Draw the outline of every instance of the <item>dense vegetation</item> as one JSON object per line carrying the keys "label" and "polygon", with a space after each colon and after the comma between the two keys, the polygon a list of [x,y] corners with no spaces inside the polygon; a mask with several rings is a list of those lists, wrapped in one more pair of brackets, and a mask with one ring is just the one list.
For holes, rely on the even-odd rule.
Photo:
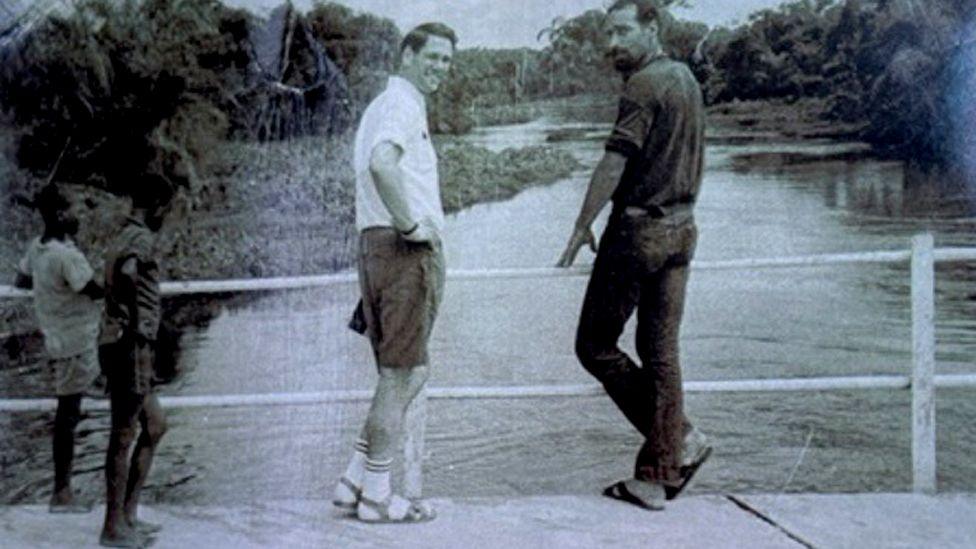
{"label": "dense vegetation", "polygon": [[[282,74],[274,75],[274,86],[267,85],[268,75],[253,70],[262,58],[250,39],[258,23],[246,12],[227,8],[217,0],[82,0],[74,12],[49,17],[33,27],[27,39],[3,49],[0,71],[0,104],[16,132],[12,144],[19,165],[36,178],[82,182],[115,191],[126,187],[147,171],[158,173],[177,185],[198,189],[205,186],[218,141],[281,138],[297,135],[279,122],[291,110],[303,108],[324,61],[340,70],[340,78],[314,89],[316,94],[333,94],[343,116],[310,132],[321,134],[345,132],[394,68],[400,31],[391,21],[332,3],[320,3],[307,13],[288,15],[289,44]],[[758,13],[736,28],[713,28],[668,17],[663,24],[664,43],[673,56],[688,62],[702,81],[709,103],[749,100],[818,98],[831,119],[862,125],[863,137],[884,153],[930,165],[965,163],[972,146],[974,55],[972,27],[964,25],[976,9],[976,0],[797,0]],[[554,97],[611,96],[618,82],[604,58],[603,13],[595,9],[570,19],[557,19],[539,32],[540,49],[491,50],[462,48],[450,77],[432,102],[432,126],[441,133],[465,133],[480,121],[524,118],[531,110],[515,108]],[[303,89],[303,101],[288,101]]]}
{"label": "dense vegetation", "polygon": [[20,167],[43,179],[82,182],[114,191],[122,191],[144,172],[160,174],[176,185],[187,187],[199,183],[198,173],[205,167],[214,143],[222,138],[229,118],[221,109],[231,73],[213,53],[233,51],[229,36],[219,32],[218,14],[223,8],[217,0],[204,0],[192,3],[157,0],[114,2],[107,0],[84,1],[73,16],[49,18],[39,23],[24,40],[6,48],[0,78],[0,101],[17,131],[15,156]]}
{"label": "dense vegetation", "polygon": [[973,56],[972,28],[967,26],[976,6],[972,0],[931,0],[924,3],[911,0],[815,0],[801,0],[754,14],[748,24],[710,36],[704,49],[708,61],[706,87],[712,102],[746,99],[821,97],[828,100],[828,116],[839,120],[864,122],[863,138],[890,155],[930,165],[956,163],[951,123],[960,104],[972,105],[971,88],[959,83],[972,82]]}
{"label": "dense vegetation", "polygon": [[[834,120],[863,124],[862,138],[875,145],[878,150],[897,158],[910,158],[920,165],[941,166],[972,162],[973,140],[970,129],[976,116],[972,92],[976,65],[975,0],[797,0],[752,14],[749,21],[737,27],[708,30],[703,25],[673,20],[665,24],[664,43],[672,55],[689,63],[701,79],[709,104],[746,100],[821,98],[827,106],[825,115]],[[598,15],[587,13],[546,30],[551,43],[544,51],[540,66],[557,66],[549,92],[557,95],[604,91],[607,80],[605,69],[594,62],[593,52],[602,49]]]}

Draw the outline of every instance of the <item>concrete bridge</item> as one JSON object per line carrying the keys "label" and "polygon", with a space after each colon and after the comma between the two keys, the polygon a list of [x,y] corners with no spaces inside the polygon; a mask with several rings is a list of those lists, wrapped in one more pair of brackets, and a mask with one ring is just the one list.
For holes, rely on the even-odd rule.
{"label": "concrete bridge", "polygon": [[[517,498],[433,499],[439,515],[433,522],[413,525],[366,525],[336,512],[326,500],[284,500],[224,507],[158,505],[142,507],[142,517],[164,525],[153,547],[161,548],[215,547],[260,548],[274,547],[475,549],[529,547],[587,548],[647,548],[651,547],[764,548],[970,548],[976,546],[976,497],[972,494],[762,494],[693,496],[673,501],[664,512],[647,511],[599,496],[562,496]],[[0,506],[0,545],[6,548],[75,548],[96,546],[103,516],[101,507],[83,515],[50,515],[44,506]]]}

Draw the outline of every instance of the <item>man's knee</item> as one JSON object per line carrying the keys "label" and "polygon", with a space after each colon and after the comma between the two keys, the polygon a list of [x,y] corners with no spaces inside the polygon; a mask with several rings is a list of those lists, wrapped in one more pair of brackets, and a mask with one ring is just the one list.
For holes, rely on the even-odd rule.
{"label": "man's knee", "polygon": [[112,443],[113,442],[121,448],[127,449],[136,439],[138,431],[134,426],[128,426],[124,427],[116,427],[111,430],[110,438]]}
{"label": "man's knee", "polygon": [[604,361],[601,360],[601,353],[593,342],[589,338],[579,333],[576,338],[575,349],[576,356],[585,370],[598,379],[601,379],[604,369]]}
{"label": "man's knee", "polygon": [[418,389],[424,385],[428,381],[430,374],[430,368],[426,365],[419,365],[410,369],[409,376],[410,384]]}
{"label": "man's knee", "polygon": [[63,396],[58,398],[58,405],[55,416],[55,428],[73,430],[79,421],[81,416],[80,405],[81,395],[71,395],[69,396]]}
{"label": "man's knee", "polygon": [[161,414],[150,419],[146,424],[144,432],[154,447],[157,443],[158,444],[168,430],[168,423],[165,416]]}
{"label": "man's knee", "polygon": [[419,365],[411,367],[380,367],[379,372],[380,382],[401,389],[407,389],[416,385],[425,383],[429,377],[430,368],[426,365]]}

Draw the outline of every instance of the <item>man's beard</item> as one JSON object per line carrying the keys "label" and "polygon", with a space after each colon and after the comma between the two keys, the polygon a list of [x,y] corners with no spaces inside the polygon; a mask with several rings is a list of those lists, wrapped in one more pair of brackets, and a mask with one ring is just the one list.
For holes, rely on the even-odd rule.
{"label": "man's beard", "polygon": [[623,51],[624,52],[610,52],[610,56],[613,62],[615,70],[622,73],[629,73],[638,67],[639,60],[627,52]]}

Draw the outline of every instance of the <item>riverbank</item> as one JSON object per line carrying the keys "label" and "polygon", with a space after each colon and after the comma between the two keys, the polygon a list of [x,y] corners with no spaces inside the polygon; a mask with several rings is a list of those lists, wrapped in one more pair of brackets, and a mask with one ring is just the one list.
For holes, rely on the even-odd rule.
{"label": "riverbank", "polygon": [[749,101],[738,101],[713,105],[707,108],[707,120],[710,139],[736,143],[775,140],[795,140],[828,139],[854,142],[864,128],[863,124],[837,122],[826,117],[828,107],[826,99],[807,98],[792,102],[781,100]]}
{"label": "riverbank", "polygon": [[[707,122],[710,140],[726,142],[755,142],[767,140],[832,139],[847,141],[856,140],[865,125],[860,123],[841,123],[827,118],[828,104],[825,99],[805,98],[790,102],[783,100],[737,101],[712,105],[707,108]],[[471,114],[479,127],[525,123],[544,117],[563,119],[583,123],[612,123],[616,114],[616,97],[609,95],[583,95],[579,96],[529,101],[520,104],[478,108]]]}

